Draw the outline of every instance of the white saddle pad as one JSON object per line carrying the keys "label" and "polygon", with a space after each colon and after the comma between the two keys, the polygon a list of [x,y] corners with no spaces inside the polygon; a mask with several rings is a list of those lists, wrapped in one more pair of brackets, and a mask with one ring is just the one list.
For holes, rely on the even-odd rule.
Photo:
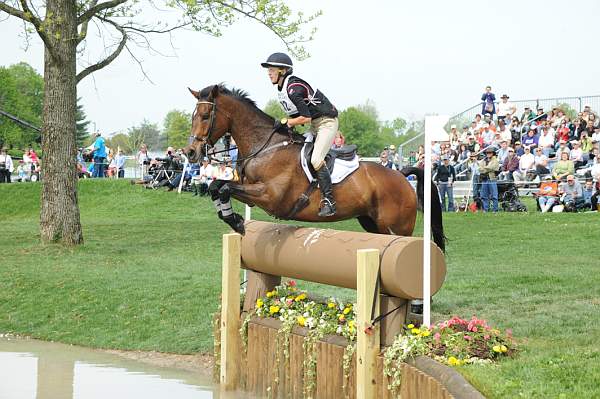
{"label": "white saddle pad", "polygon": [[[356,154],[352,161],[343,160],[336,158],[334,164],[333,172],[331,173],[332,185],[340,182],[353,172],[359,167],[359,158]],[[311,161],[306,159],[304,150],[306,145],[305,143],[301,151],[301,164],[304,171],[310,183],[315,180],[312,175],[307,164]]]}

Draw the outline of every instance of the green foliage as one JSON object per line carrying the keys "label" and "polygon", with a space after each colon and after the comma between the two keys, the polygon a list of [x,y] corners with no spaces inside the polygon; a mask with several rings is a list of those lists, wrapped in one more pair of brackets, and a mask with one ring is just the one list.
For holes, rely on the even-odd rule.
{"label": "green foliage", "polygon": [[272,117],[276,120],[279,120],[283,118],[286,118],[286,115],[283,109],[278,101],[274,99],[270,99],[267,103],[264,108],[264,112],[271,116]]}
{"label": "green foliage", "polygon": [[[9,67],[0,67],[0,109],[36,126],[41,126],[41,120],[43,105],[43,79],[31,66],[23,62]],[[23,127],[4,117],[0,117],[0,141],[9,146],[23,148],[39,141],[40,133],[32,129]]]}
{"label": "green foliage", "polygon": [[116,151],[120,149],[126,154],[130,154],[133,152],[130,143],[129,136],[123,133],[119,133],[106,140],[106,146]]}
{"label": "green foliage", "polygon": [[129,146],[132,152],[136,152],[142,144],[146,144],[149,150],[160,150],[164,148],[163,138],[157,125],[153,124],[146,120],[145,120],[138,126],[134,126],[128,130]]}
{"label": "green foliage", "polygon": [[76,137],[77,145],[81,146],[85,145],[88,140],[89,140],[90,136],[88,128],[90,121],[86,120],[86,115],[83,106],[80,102],[81,98],[77,98],[76,121]]}
{"label": "green foliage", "polygon": [[560,103],[555,105],[555,107],[557,107],[562,110],[567,117],[572,121],[576,119],[578,115],[578,111],[570,106],[568,103]]}
{"label": "green foliage", "polygon": [[187,112],[179,110],[172,110],[167,113],[162,126],[164,126],[163,135],[166,137],[168,146],[171,146],[175,148],[181,148],[186,146],[191,132],[191,115]]}

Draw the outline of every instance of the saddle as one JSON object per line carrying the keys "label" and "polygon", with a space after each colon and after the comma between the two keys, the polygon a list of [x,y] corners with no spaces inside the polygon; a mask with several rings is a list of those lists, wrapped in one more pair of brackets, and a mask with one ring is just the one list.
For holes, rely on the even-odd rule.
{"label": "saddle", "polygon": [[[357,154],[357,146],[353,144],[351,145],[345,145],[340,148],[331,148],[325,158],[325,165],[331,174],[333,171],[335,160],[338,159],[346,161],[353,161]],[[306,142],[303,149],[304,153],[304,157],[307,161],[311,159],[312,154],[314,147],[314,142]],[[307,162],[308,168],[312,174],[313,178],[316,178],[316,172],[310,162]]]}

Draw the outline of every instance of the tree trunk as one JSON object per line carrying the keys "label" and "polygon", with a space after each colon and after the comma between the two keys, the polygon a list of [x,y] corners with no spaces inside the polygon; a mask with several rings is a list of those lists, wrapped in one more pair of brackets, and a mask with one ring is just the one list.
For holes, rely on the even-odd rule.
{"label": "tree trunk", "polygon": [[42,240],[46,242],[59,242],[69,245],[76,245],[83,242],[77,193],[76,149],[76,53],[77,37],[76,2],[72,0],[48,0],[46,14],[47,30],[54,56],[45,48],[44,71],[44,98],[42,140],[42,189],[40,227]]}

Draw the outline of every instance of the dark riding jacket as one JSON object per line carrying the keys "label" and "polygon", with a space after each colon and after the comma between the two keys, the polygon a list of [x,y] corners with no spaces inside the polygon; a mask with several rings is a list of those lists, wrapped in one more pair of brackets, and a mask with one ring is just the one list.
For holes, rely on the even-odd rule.
{"label": "dark riding jacket", "polygon": [[300,116],[316,119],[322,117],[329,117],[334,118],[338,116],[338,112],[336,108],[320,90],[315,90],[305,81],[293,75],[288,75],[285,79],[281,87],[277,86],[279,102],[288,116],[294,118]]}

